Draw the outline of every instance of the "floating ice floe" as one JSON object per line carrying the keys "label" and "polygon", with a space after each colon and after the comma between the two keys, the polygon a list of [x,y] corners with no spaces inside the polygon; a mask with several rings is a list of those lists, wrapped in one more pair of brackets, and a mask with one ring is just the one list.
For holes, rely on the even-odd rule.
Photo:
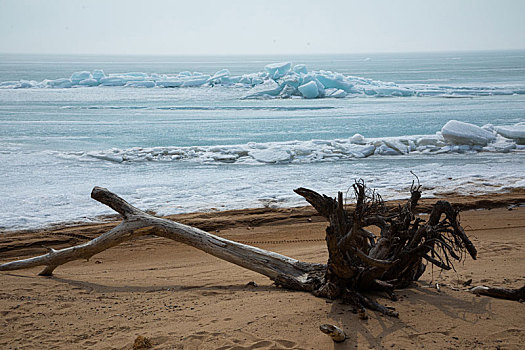
{"label": "floating ice floe", "polygon": [[497,87],[484,86],[478,87],[427,85],[418,85],[402,86],[392,82],[380,81],[353,76],[325,70],[309,71],[305,64],[298,64],[292,67],[292,62],[281,62],[266,65],[262,71],[233,76],[228,69],[222,69],[210,75],[199,72],[191,72],[187,71],[171,74],[166,74],[135,72],[112,74],[107,75],[101,70],[75,72],[68,78],[63,78],[38,82],[29,80],[11,81],[0,82],[0,88],[12,89],[29,88],[63,88],[86,87],[165,88],[189,88],[218,86],[250,89],[243,98],[324,98],[343,98],[349,96],[395,97],[428,96],[460,97],[473,96],[525,94],[525,86]]}
{"label": "floating ice floe", "polygon": [[[523,125],[492,127],[492,131],[488,131],[489,127],[481,128],[472,124],[456,121],[448,121],[441,131],[433,135],[419,135],[378,138],[366,138],[362,135],[356,134],[346,139],[275,142],[217,146],[166,147],[120,149],[92,152],[55,153],[58,157],[87,161],[106,161],[118,163],[129,162],[147,162],[152,161],[165,162],[178,161],[208,163],[269,164],[307,163],[343,161],[374,156],[395,156],[426,155],[450,153],[466,153],[491,152],[504,153],[525,151],[525,145],[519,145],[516,140],[522,140],[523,132]],[[501,129],[508,136],[502,136]]]}

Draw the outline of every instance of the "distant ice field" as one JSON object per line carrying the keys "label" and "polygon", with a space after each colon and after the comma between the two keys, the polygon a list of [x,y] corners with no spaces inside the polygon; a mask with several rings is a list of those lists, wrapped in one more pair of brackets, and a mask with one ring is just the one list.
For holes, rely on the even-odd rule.
{"label": "distant ice field", "polygon": [[[287,99],[282,93],[245,99],[262,83],[248,86],[207,82],[198,86],[165,88],[157,87],[103,86],[41,87],[15,88],[4,85],[0,94],[0,230],[34,228],[65,221],[89,221],[112,212],[88,197],[94,185],[107,187],[141,208],[154,210],[161,214],[267,206],[292,206],[305,204],[292,190],[304,186],[332,195],[349,187],[355,179],[362,178],[388,198],[406,198],[412,178],[411,171],[417,174],[424,186],[424,195],[431,196],[453,192],[468,194],[502,191],[525,186],[525,154],[524,149],[525,95],[519,93],[525,84],[525,52],[508,52],[285,57],[116,57],[0,56],[0,82],[70,79],[73,72],[90,72],[91,80],[96,69],[118,76],[131,72],[177,76],[183,71],[198,72],[210,77],[227,68],[230,77],[281,69],[282,65],[266,66],[276,62],[291,62],[287,75],[298,63],[304,63],[308,72],[325,71],[377,82],[380,88],[391,87],[414,94],[365,94],[332,87],[322,96],[315,80],[301,81],[305,96],[299,89]],[[445,86],[457,89],[454,93],[420,94]],[[347,93],[341,98],[327,96],[330,89]],[[279,85],[283,77],[273,71],[270,80]]]}

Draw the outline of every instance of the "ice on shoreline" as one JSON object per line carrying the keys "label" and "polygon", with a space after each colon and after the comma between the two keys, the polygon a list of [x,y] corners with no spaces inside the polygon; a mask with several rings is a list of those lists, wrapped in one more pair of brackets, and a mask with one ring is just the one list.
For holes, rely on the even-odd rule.
{"label": "ice on shoreline", "polygon": [[74,152],[70,153],[54,152],[58,157],[86,161],[106,161],[118,163],[135,162],[164,162],[181,161],[207,163],[268,164],[334,162],[374,156],[427,155],[449,153],[472,153],[487,152],[496,153],[521,152],[525,151],[525,146],[517,142],[523,139],[524,126],[520,124],[497,127],[487,125],[482,128],[472,124],[451,120],[444,125],[441,131],[433,135],[418,135],[378,138],[366,138],[362,135],[356,134],[347,139],[274,142],[208,146],[135,148],[125,149],[113,149],[102,151]]}
{"label": "ice on shoreline", "polygon": [[476,145],[485,146],[496,139],[496,136],[491,132],[475,125],[454,120],[451,120],[444,125],[441,131],[441,133],[445,141],[451,144],[469,145],[472,146]]}
{"label": "ice on shoreline", "polygon": [[165,74],[137,72],[132,72],[107,75],[101,70],[74,72],[69,78],[47,79],[42,81],[26,80],[0,82],[0,88],[9,89],[42,88],[109,87],[144,88],[188,88],[221,86],[235,88],[243,88],[248,90],[244,97],[248,99],[261,98],[337,98],[365,96],[382,97],[437,96],[450,97],[525,94],[525,86],[496,87],[492,86],[459,86],[417,85],[403,86],[395,83],[375,80],[323,70],[317,70],[309,71],[305,64],[299,64],[292,66],[291,62],[267,64],[262,71],[233,76],[228,69],[222,69],[210,75],[199,72],[193,72],[185,71],[173,74]]}

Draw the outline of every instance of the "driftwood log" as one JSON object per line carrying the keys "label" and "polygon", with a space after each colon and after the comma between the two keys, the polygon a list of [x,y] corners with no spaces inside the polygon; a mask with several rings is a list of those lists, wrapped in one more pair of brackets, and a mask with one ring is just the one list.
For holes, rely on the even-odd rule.
{"label": "driftwood log", "polygon": [[[366,187],[363,181],[358,181],[353,186],[356,202],[355,209],[351,212],[345,209],[342,192],[334,199],[301,187],[294,191],[303,197],[330,223],[325,232],[329,258],[327,264],[307,263],[266,250],[225,239],[190,226],[154,216],[136,208],[105,188],[95,187],[90,194],[92,198],[110,207],[123,217],[123,221],[113,229],[86,243],[58,250],[50,249],[46,255],[0,264],[0,272],[42,266],[46,266],[39,275],[50,276],[59,265],[78,259],[89,259],[94,255],[135,237],[151,233],[192,246],[214,256],[267,276],[277,285],[287,289],[310,292],[317,296],[332,299],[338,298],[353,305],[356,312],[366,317],[365,308],[376,310],[390,316],[398,316],[397,312],[378,303],[365,294],[376,291],[383,292],[395,300],[394,289],[406,287],[421,276],[427,263],[448,270],[453,268],[453,261],[462,259],[467,251],[474,260],[477,251],[458,222],[458,213],[447,201],[438,201],[434,206],[427,220],[416,217],[416,206],[421,196],[420,185],[412,185],[410,199],[402,206],[397,207],[394,211],[388,211],[380,196]],[[380,233],[377,237],[368,229],[372,226],[378,227]],[[140,230],[144,228],[153,228],[153,230]]]}
{"label": "driftwood log", "polygon": [[515,289],[499,288],[482,286],[478,286],[471,289],[470,288],[470,292],[479,295],[483,295],[503,299],[513,300],[522,302],[525,301],[525,286]]}

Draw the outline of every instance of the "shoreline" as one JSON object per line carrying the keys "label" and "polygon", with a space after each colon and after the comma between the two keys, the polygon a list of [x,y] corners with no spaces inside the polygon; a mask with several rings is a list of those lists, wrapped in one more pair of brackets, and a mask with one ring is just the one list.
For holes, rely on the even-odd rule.
{"label": "shoreline", "polygon": [[[105,216],[100,222],[91,223],[81,222],[64,222],[51,225],[43,228],[0,231],[0,259],[7,257],[16,252],[19,256],[30,255],[36,252],[45,253],[48,245],[57,248],[61,248],[82,243],[92,239],[116,226],[121,221],[119,214]],[[278,208],[252,208],[217,211],[203,211],[190,213],[167,215],[162,217],[201,229],[216,234],[223,230],[242,228],[252,229],[259,226],[272,226],[281,225],[308,220],[310,222],[326,222],[310,205],[300,207]],[[418,213],[429,213],[433,204],[439,200],[447,200],[456,208],[461,211],[469,210],[490,209],[506,207],[510,209],[525,204],[525,189],[514,189],[508,192],[476,195],[477,196],[451,194],[451,195],[433,198],[421,198],[418,205]],[[388,209],[403,204],[404,200],[384,201]],[[350,203],[347,207],[351,208],[354,204]]]}

